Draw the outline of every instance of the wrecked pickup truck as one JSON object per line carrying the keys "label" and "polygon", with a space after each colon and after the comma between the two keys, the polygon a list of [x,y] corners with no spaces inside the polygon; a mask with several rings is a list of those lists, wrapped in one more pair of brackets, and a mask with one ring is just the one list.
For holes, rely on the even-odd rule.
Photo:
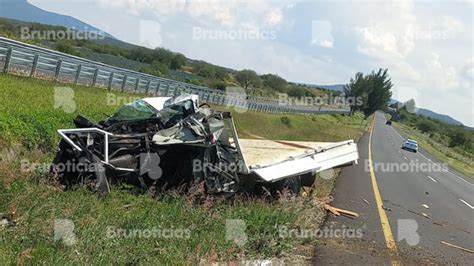
{"label": "wrecked pickup truck", "polygon": [[110,117],[96,124],[81,116],[74,118],[75,129],[58,129],[61,139],[58,150],[51,167],[51,173],[64,187],[70,187],[80,184],[93,184],[102,196],[106,196],[110,191],[111,183],[123,181],[141,186],[146,189],[152,186],[164,188],[203,182],[207,193],[231,195],[242,189],[257,191],[261,187],[275,191],[286,189],[297,194],[302,186],[312,186],[315,173],[336,167],[357,163],[358,153],[356,144],[351,140],[334,143],[291,141],[277,141],[262,139],[239,139],[231,113],[215,111],[207,104],[199,105],[198,96],[183,94],[173,98],[165,97],[144,98],[124,105]]}

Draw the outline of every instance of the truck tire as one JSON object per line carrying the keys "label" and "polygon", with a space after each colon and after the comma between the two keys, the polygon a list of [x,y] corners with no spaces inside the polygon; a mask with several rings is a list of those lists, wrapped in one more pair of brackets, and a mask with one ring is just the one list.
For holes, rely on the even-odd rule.
{"label": "truck tire", "polygon": [[295,177],[290,177],[276,182],[275,185],[276,189],[279,191],[283,191],[285,190],[290,192],[291,194],[298,195],[301,190],[301,180],[299,176],[293,176]]}
{"label": "truck tire", "polygon": [[315,181],[315,174],[311,173],[307,173],[300,176],[301,184],[302,186],[311,187],[314,185]]}

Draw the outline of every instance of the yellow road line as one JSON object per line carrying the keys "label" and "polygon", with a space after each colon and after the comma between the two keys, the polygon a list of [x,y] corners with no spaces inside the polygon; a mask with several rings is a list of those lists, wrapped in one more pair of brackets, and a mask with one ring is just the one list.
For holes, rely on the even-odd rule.
{"label": "yellow road line", "polygon": [[374,130],[375,120],[375,113],[374,118],[372,124],[370,132],[368,148],[368,156],[370,173],[372,184],[374,194],[379,215],[382,227],[387,248],[388,248],[390,255],[392,259],[392,264],[395,265],[399,264],[397,259],[398,257],[398,253],[396,243],[393,236],[387,215],[382,207],[383,206],[382,197],[381,197],[373,167],[371,149],[371,145],[372,135]]}

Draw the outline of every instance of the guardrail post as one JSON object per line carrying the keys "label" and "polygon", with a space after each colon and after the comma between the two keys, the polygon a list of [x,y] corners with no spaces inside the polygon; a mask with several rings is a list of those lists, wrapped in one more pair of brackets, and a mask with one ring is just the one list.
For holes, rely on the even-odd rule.
{"label": "guardrail post", "polygon": [[37,53],[34,57],[31,70],[30,73],[30,77],[33,77],[35,75],[36,71],[39,58],[39,56]]}
{"label": "guardrail post", "polygon": [[155,95],[158,96],[159,94],[160,86],[160,82],[157,82],[156,88],[155,91]]}
{"label": "guardrail post", "polygon": [[62,64],[62,60],[60,58],[57,62],[56,66],[55,75],[55,80],[57,81],[59,78],[61,68]]}
{"label": "guardrail post", "polygon": [[78,65],[77,67],[75,79],[74,84],[76,84],[77,85],[79,80],[82,67],[82,65]]}
{"label": "guardrail post", "polygon": [[92,83],[92,85],[90,86],[95,87],[96,85],[96,83],[98,75],[99,70],[97,67],[94,72]]}
{"label": "guardrail post", "polygon": [[127,79],[127,75],[125,75],[124,74],[122,83],[121,88],[121,92],[123,92],[125,88]]}
{"label": "guardrail post", "polygon": [[8,73],[9,68],[10,64],[13,51],[12,47],[8,48],[6,55],[6,57],[3,71],[4,73]]}
{"label": "guardrail post", "polygon": [[134,90],[137,91],[139,85],[140,79],[138,78],[136,78],[135,86]]}
{"label": "guardrail post", "polygon": [[108,90],[111,90],[112,89],[112,85],[114,77],[114,72],[110,72],[109,80],[108,85]]}
{"label": "guardrail post", "polygon": [[151,82],[151,80],[148,80],[146,88],[146,92],[144,93],[148,94],[150,88]]}
{"label": "guardrail post", "polygon": [[170,87],[169,84],[166,84],[166,88],[165,91],[164,96],[168,96],[169,88]]}

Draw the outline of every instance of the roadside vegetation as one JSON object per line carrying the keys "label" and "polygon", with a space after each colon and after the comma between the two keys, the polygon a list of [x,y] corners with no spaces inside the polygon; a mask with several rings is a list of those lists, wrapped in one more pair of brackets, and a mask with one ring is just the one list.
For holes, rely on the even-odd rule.
{"label": "roadside vegetation", "polygon": [[474,131],[462,126],[448,125],[436,120],[409,112],[404,107],[399,110],[401,122],[393,124],[411,138],[416,139],[421,147],[441,161],[445,162],[454,169],[474,179]]}
{"label": "roadside vegetation", "polygon": [[[141,191],[126,185],[114,187],[109,197],[102,201],[90,189],[82,188],[72,191],[62,191],[50,180],[46,174],[59,140],[56,129],[73,127],[72,119],[79,113],[95,121],[103,119],[123,104],[143,95],[113,92],[112,100],[107,90],[78,86],[68,85],[74,93],[65,101],[55,102],[55,88],[66,85],[47,81],[0,74],[0,180],[0,214],[12,216],[16,221],[16,225],[0,228],[0,264],[23,264],[58,263],[97,264],[108,263],[127,264],[148,263],[173,264],[239,260],[243,258],[283,258],[294,255],[296,246],[317,244],[317,239],[279,238],[279,227],[317,229],[324,220],[325,215],[320,201],[328,196],[334,183],[334,178],[327,180],[319,178],[315,189],[305,191],[303,196],[297,200],[284,196],[277,200],[239,195],[232,199],[222,199],[205,195],[201,188],[197,187],[195,193],[184,194],[178,189],[159,194],[152,191]],[[368,126],[361,113],[352,116],[330,115],[262,114],[248,111],[244,113],[233,112],[240,135],[246,137],[253,135],[282,140],[338,141],[350,138],[357,140]],[[189,238],[124,237],[108,238],[107,233],[111,227],[132,230],[156,228],[167,229],[190,230]],[[69,219],[74,222],[75,244],[70,247],[54,239],[54,219]],[[246,224],[245,230],[247,237],[245,244],[241,245],[225,239],[227,219],[242,219]]]}
{"label": "roadside vegetation", "polygon": [[380,69],[377,71],[373,71],[367,75],[359,72],[355,74],[355,77],[351,79],[349,84],[345,85],[344,90],[344,94],[350,107],[350,115],[351,115],[358,111],[363,112],[366,118],[378,110],[387,111],[388,103],[392,95],[391,88],[394,86],[388,74],[388,69]]}
{"label": "roadside vegetation", "polygon": [[53,32],[66,31],[65,27],[17,21],[8,19],[0,19],[0,36],[6,37],[56,50],[65,53],[86,58],[119,67],[125,67],[129,69],[153,75],[172,79],[196,85],[204,86],[218,90],[224,90],[228,87],[239,86],[245,88],[247,94],[268,98],[277,99],[279,93],[285,93],[291,97],[304,97],[333,96],[340,95],[340,92],[327,90],[313,86],[293,83],[289,82],[275,74],[258,75],[255,71],[246,69],[239,71],[215,65],[204,61],[189,59],[184,55],[159,47],[151,49],[122,42],[106,36],[103,40],[80,40],[68,39],[56,40],[52,38],[39,40],[34,38],[26,39],[21,38],[21,27],[30,29],[30,31]]}

